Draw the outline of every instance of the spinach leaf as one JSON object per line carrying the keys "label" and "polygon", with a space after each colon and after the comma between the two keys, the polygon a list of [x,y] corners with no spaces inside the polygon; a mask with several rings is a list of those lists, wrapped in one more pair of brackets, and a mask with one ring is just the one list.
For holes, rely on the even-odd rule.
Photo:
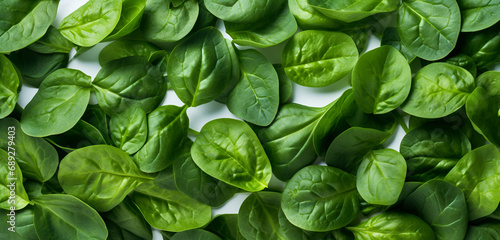
{"label": "spinach leaf", "polygon": [[462,107],[470,93],[474,90],[475,86],[473,77],[466,69],[446,63],[436,62],[423,67],[415,76],[412,82],[412,87],[408,97],[401,107],[403,111],[415,116],[425,118],[438,118],[446,116],[456,111]]}
{"label": "spinach leaf", "polygon": [[225,87],[225,88],[221,94],[215,100],[221,103],[227,103],[229,95],[236,85],[239,83],[241,76],[240,66],[238,56],[236,52],[236,47],[232,41],[228,39],[225,39],[229,51],[229,55],[231,63],[231,76],[229,82],[228,81]]}
{"label": "spinach leaf", "polygon": [[262,21],[258,23],[254,22],[248,23],[239,23],[225,22],[226,31],[233,40],[233,42],[240,45],[264,48],[276,45],[291,37],[297,30],[297,24],[293,16],[286,5],[282,7],[280,12],[273,16],[271,16],[267,19],[262,19]]}
{"label": "spinach leaf", "polygon": [[103,219],[111,222],[115,224],[120,228],[128,232],[137,238],[142,239],[152,239],[152,234],[151,227],[146,221],[139,210],[130,199],[127,197],[118,205],[109,211],[102,214]]}
{"label": "spinach leaf", "polygon": [[167,231],[178,232],[201,227],[207,224],[211,218],[211,208],[177,191],[168,190],[160,188],[151,183],[146,183],[134,191],[130,196],[135,205],[137,206],[148,223],[152,226],[158,229]]}
{"label": "spinach leaf", "polygon": [[[163,188],[169,190],[179,190],[177,186],[176,185],[173,166],[172,165],[168,167],[159,172],[156,176],[154,180],[154,184],[161,188]],[[185,146],[187,142],[190,142],[190,139],[183,144],[182,152],[178,158],[174,161],[174,163],[181,160],[185,153]]]}
{"label": "spinach leaf", "polygon": [[407,161],[408,169],[407,181],[418,181],[425,182],[434,178],[443,179],[446,175],[464,155],[471,151],[471,145],[465,134],[460,130],[455,130],[443,124],[426,124],[412,130],[403,137],[400,146],[400,152]]}
{"label": "spinach leaf", "polygon": [[157,47],[149,42],[133,40],[126,40],[122,39],[113,42],[104,47],[99,54],[99,63],[102,67],[107,63],[112,61],[118,59],[124,58],[132,56],[142,56],[149,59],[156,52],[161,50]]}
{"label": "spinach leaf", "polygon": [[221,238],[214,234],[204,230],[200,229],[191,229],[193,230],[189,230],[177,233],[172,236],[171,240],[221,240]]}
{"label": "spinach leaf", "polygon": [[462,32],[473,32],[481,30],[489,27],[500,21],[500,1],[496,0],[490,1],[484,1],[462,0],[457,0],[461,11],[462,21]]}
{"label": "spinach leaf", "polygon": [[279,230],[280,228],[278,220],[278,214],[281,208],[281,194],[273,192],[256,192],[247,197],[240,207],[238,215],[238,224],[241,234],[247,239],[265,240],[276,239],[282,239]]}
{"label": "spinach leaf", "polygon": [[[183,146],[181,156],[174,163],[173,168],[173,172],[175,179],[175,186],[183,193],[202,203],[215,207],[221,206],[236,194],[239,189],[217,179],[212,177],[204,172],[196,165],[191,156],[190,150],[193,143],[191,140],[187,140]],[[185,180],[189,178],[189,182]]]}
{"label": "spinach leaf", "polygon": [[362,162],[365,155],[372,150],[382,145],[390,136],[390,134],[376,129],[356,127],[351,127],[336,137],[330,145],[326,154],[325,162],[329,165],[343,170],[355,175],[361,162]]}
{"label": "spinach leaf", "polygon": [[413,53],[409,51],[407,47],[401,42],[401,38],[399,36],[397,28],[393,27],[389,27],[384,30],[381,41],[381,45],[388,45],[393,47],[399,51],[407,60],[408,62],[412,62],[416,57]]}
{"label": "spinach leaf", "polygon": [[267,187],[272,175],[271,165],[267,156],[258,138],[249,126],[244,122],[232,119],[218,119],[209,122],[203,126],[191,149],[191,154],[194,162],[206,173],[211,176],[229,184],[251,192],[259,191]]}
{"label": "spinach leaf", "polygon": [[356,190],[356,177],[336,168],[325,166],[312,165],[303,168],[294,175],[287,184],[283,192],[281,202],[283,211],[287,219],[293,224],[305,230],[312,231],[329,231],[341,228],[352,222],[358,214],[360,209],[359,202],[359,196]]}
{"label": "spinach leaf", "polygon": [[64,133],[47,137],[46,140],[59,148],[64,150],[68,152],[81,148],[93,145],[106,144],[106,140],[100,131],[94,126],[83,120],[79,120],[76,125]]}
{"label": "spinach leaf", "polygon": [[267,126],[273,121],[277,113],[279,105],[279,81],[277,73],[267,58],[256,50],[243,50],[237,52],[241,76],[239,81],[230,93],[227,102],[228,109],[236,116],[248,122],[261,126]]}
{"label": "spinach leaf", "polygon": [[22,79],[21,75],[9,59],[2,54],[0,54],[0,79],[3,79],[0,83],[0,119],[4,118],[10,114],[14,109],[16,105],[19,95],[18,93],[22,85]]}
{"label": "spinach leaf", "polygon": [[434,231],[436,238],[441,240],[450,239],[464,239],[466,232],[468,221],[468,216],[467,211],[464,211],[467,207],[466,201],[463,192],[457,187],[447,182],[440,180],[432,180],[425,183],[409,194],[404,203],[403,209],[418,216],[431,226]]}
{"label": "spinach leaf", "polygon": [[42,54],[32,51],[27,48],[11,53],[9,56],[9,58],[15,66],[16,65],[19,71],[22,75],[24,82],[25,82],[35,87],[39,87],[42,81],[50,74],[56,70],[62,68],[66,67],[68,64],[68,54],[64,53]]}
{"label": "spinach leaf", "polygon": [[63,36],[75,44],[84,47],[91,47],[105,39],[113,30],[119,21],[122,8],[122,0],[90,0],[62,20],[59,26],[59,30]]}
{"label": "spinach leaf", "polygon": [[106,63],[99,72],[93,82],[93,85],[96,90],[96,97],[100,107],[108,114],[112,115],[121,113],[131,106],[136,105],[141,106],[146,113],[151,112],[159,106],[164,99],[167,89],[167,83],[160,69],[150,63],[145,57],[139,56],[132,56],[119,59]]}
{"label": "spinach leaf", "polygon": [[304,30],[317,29],[325,29],[323,30],[332,29],[336,29],[341,27],[345,24],[340,21],[333,19],[327,17],[310,5],[307,0],[289,0],[288,3],[290,11],[295,18],[299,27]]}
{"label": "spinach leaf", "polygon": [[218,215],[214,218],[212,220],[204,229],[213,233],[217,235],[224,240],[232,240],[239,239],[238,236],[239,231],[238,230],[238,214],[220,214],[222,215]]}
{"label": "spinach leaf", "polygon": [[326,86],[338,81],[349,73],[354,66],[358,58],[358,51],[354,42],[351,37],[344,33],[338,32],[331,32],[315,30],[308,30],[297,33],[286,44],[282,54],[282,63],[286,73],[291,80],[300,85],[311,87],[321,87]]}
{"label": "spinach leaf", "polygon": [[280,209],[278,215],[279,229],[279,233],[282,238],[283,239],[306,240],[312,239],[319,240],[324,240],[331,239],[327,237],[328,233],[329,232],[314,232],[306,231],[292,224],[286,217],[282,209]]}
{"label": "spinach leaf", "polygon": [[111,144],[112,142],[109,136],[109,118],[104,111],[100,108],[98,104],[89,104],[81,120],[82,120],[88,123],[93,126],[100,132],[106,143]]}
{"label": "spinach leaf", "polygon": [[108,211],[119,204],[133,189],[145,182],[153,180],[151,176],[140,171],[129,156],[129,155],[116,147],[104,145],[96,145],[79,149],[72,152],[62,159],[59,167],[58,176],[58,180],[65,192],[79,198],[100,212]]}
{"label": "spinach leaf", "polygon": [[481,69],[490,66],[494,62],[499,62],[496,60],[500,54],[500,23],[499,23],[487,29],[478,32],[472,33],[466,33],[462,34],[459,43],[460,47],[460,51],[466,54],[472,58],[476,64],[477,68]]}
{"label": "spinach leaf", "polygon": [[44,54],[59,53],[69,53],[74,46],[72,42],[68,40],[62,35],[58,29],[50,25],[47,31],[43,37],[39,39],[35,42],[28,46],[27,48],[35,52]]}
{"label": "spinach leaf", "polygon": [[354,233],[355,239],[366,240],[386,239],[403,240],[407,239],[422,240],[432,240],[436,239],[435,235],[432,229],[428,224],[418,217],[409,213],[399,212],[384,212],[356,225],[347,227],[346,228]]}
{"label": "spinach leaf", "polygon": [[459,6],[455,0],[404,0],[398,11],[398,31],[402,42],[412,53],[421,58],[427,60],[432,61],[440,59],[444,57],[450,53],[456,45],[460,31],[461,22],[461,18]]}
{"label": "spinach leaf", "polygon": [[109,127],[111,138],[116,146],[123,150],[129,154],[133,154],[139,150],[146,142],[148,134],[147,122],[147,118],[146,114],[143,109],[136,105],[134,105],[123,112],[110,118]]}
{"label": "spinach leaf", "polygon": [[273,64],[273,66],[278,75],[279,83],[279,92],[280,104],[283,104],[288,102],[291,101],[293,93],[293,85],[290,79],[286,74],[282,65],[280,64]]}
{"label": "spinach leaf", "polygon": [[224,90],[231,77],[231,59],[227,44],[220,31],[212,27],[208,27],[197,32],[186,39],[175,47],[169,57],[167,68],[171,85],[178,97],[187,105],[193,107],[209,102],[217,98]]}
{"label": "spinach leaf", "polygon": [[11,151],[7,152],[0,148],[0,164],[1,162],[0,171],[0,209],[11,210],[17,210],[23,208],[30,203],[30,201],[22,182],[23,177],[21,169],[16,162],[14,157],[11,153],[16,153],[15,151]]}
{"label": "spinach leaf", "polygon": [[205,2],[206,1],[203,0],[199,1],[199,14],[197,18],[194,26],[192,30],[191,29],[191,33],[194,33],[206,27],[212,26],[213,28],[216,25],[218,18],[213,15],[206,7]]}
{"label": "spinach leaf", "polygon": [[400,106],[405,100],[410,93],[411,83],[411,69],[404,56],[394,48],[390,46],[381,46],[362,55],[357,62],[353,69],[352,78],[352,83],[354,98],[362,110],[367,113],[381,114],[389,112]]}
{"label": "spinach leaf", "polygon": [[344,22],[350,22],[357,21],[377,13],[391,12],[396,10],[399,6],[399,1],[395,0],[335,0],[306,0],[310,5],[322,13],[326,16],[330,18],[337,19]]}
{"label": "spinach leaf", "polygon": [[127,35],[139,28],[140,24],[146,5],[147,0],[121,0],[122,2],[120,17],[118,22],[113,30],[103,41],[109,41],[118,39]]}
{"label": "spinach leaf", "polygon": [[473,58],[465,54],[459,54],[454,56],[443,59],[446,63],[449,63],[463,68],[469,71],[472,75],[475,78],[477,74],[477,67]]}
{"label": "spinach leaf", "polygon": [[499,205],[500,201],[500,193],[498,190],[500,186],[500,154],[498,150],[495,146],[490,144],[473,150],[464,156],[446,176],[444,180],[458,186],[464,193],[467,202],[469,217],[469,221],[484,217],[494,212]]}
{"label": "spinach leaf", "polygon": [[153,42],[165,43],[178,41],[185,37],[191,30],[194,26],[199,13],[199,5],[197,0],[186,0],[181,4],[177,6],[172,5],[170,0],[147,0],[140,27],[146,39]]}
{"label": "spinach leaf", "polygon": [[384,205],[391,205],[396,203],[404,185],[406,174],[406,162],[399,152],[391,149],[381,149],[379,150],[374,150],[365,155],[358,169],[356,176],[356,186],[361,197],[367,202],[371,204]]}
{"label": "spinach leaf", "polygon": [[91,82],[91,78],[79,70],[69,69],[59,69],[47,76],[40,86],[38,91],[30,102],[25,107],[21,120],[21,126],[24,132],[30,136],[41,137],[63,133],[72,128],[78,121],[82,117],[89,102],[92,87]]}
{"label": "spinach leaf", "polygon": [[467,115],[471,121],[475,130],[481,134],[490,142],[500,147],[500,130],[498,127],[500,108],[500,72],[489,71],[483,74],[476,79],[476,82],[478,86],[467,99],[466,108]]}
{"label": "spinach leaf", "polygon": [[225,21],[237,23],[255,23],[260,20],[264,20],[268,19],[273,16],[282,5],[284,4],[285,0],[229,0],[231,1],[223,0],[203,0],[208,10],[216,17]]}
{"label": "spinach leaf", "polygon": [[[0,227],[5,230],[0,232],[0,239],[19,240],[38,240],[34,226],[34,212],[32,206],[26,206],[25,208],[15,211],[15,221],[11,222],[10,215],[12,215],[12,212],[5,210],[0,210]],[[15,225],[15,228],[12,228],[12,225]],[[14,232],[10,231],[11,229],[16,231]]]}
{"label": "spinach leaf", "polygon": [[178,150],[179,146],[187,136],[189,125],[189,120],[186,113],[187,107],[179,107],[171,105],[166,105],[158,108],[148,115],[147,123],[148,133],[147,141],[143,147],[134,155],[134,161],[141,170],[145,172],[157,172],[162,170],[171,165],[179,154]]}
{"label": "spinach leaf", "polygon": [[43,195],[33,199],[34,205],[34,225],[38,236],[44,236],[44,239],[61,239],[68,238],[75,239],[106,239],[108,234],[104,221],[95,210],[74,196],[63,194],[51,194],[49,195]]}
{"label": "spinach leaf", "polygon": [[493,222],[488,222],[477,225],[470,225],[467,230],[467,233],[465,237],[465,240],[485,239],[486,240],[495,240],[500,239],[500,221],[491,221]]}
{"label": "spinach leaf", "polygon": [[0,5],[0,22],[2,22],[0,29],[0,53],[7,53],[21,49],[36,41],[44,35],[49,27],[55,19],[58,6],[59,0],[41,0],[27,1],[5,0]]}
{"label": "spinach leaf", "polygon": [[13,140],[15,151],[15,160],[22,170],[24,177],[36,180],[40,182],[46,182],[54,175],[57,169],[59,162],[58,154],[54,147],[42,138],[31,137],[25,134],[21,129],[21,125],[16,119],[10,118],[6,118],[1,120],[0,121],[0,129],[5,129],[5,131],[0,131],[0,147],[6,151],[12,146],[9,142],[9,135],[7,129],[13,127],[15,132],[15,137]]}

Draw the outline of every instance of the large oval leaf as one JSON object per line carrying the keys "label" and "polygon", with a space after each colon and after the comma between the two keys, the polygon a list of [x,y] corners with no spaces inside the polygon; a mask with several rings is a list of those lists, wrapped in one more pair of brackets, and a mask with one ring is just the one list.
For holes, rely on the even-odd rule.
{"label": "large oval leaf", "polygon": [[104,222],[97,212],[89,206],[80,200],[72,196],[63,194],[51,194],[49,195],[42,195],[34,199],[34,223],[37,235],[41,236],[45,239],[64,239],[66,238],[87,240],[96,239],[107,239],[108,232]]}
{"label": "large oval leaf", "polygon": [[199,31],[192,35],[174,48],[169,58],[167,69],[171,85],[179,98],[187,105],[193,107],[209,102],[217,98],[224,90],[226,85],[231,78],[231,60],[229,50],[225,40],[220,31],[212,27],[208,27]]}
{"label": "large oval leaf", "polygon": [[394,48],[390,46],[381,46],[362,55],[357,62],[353,70],[351,83],[353,88],[354,98],[362,110],[367,113],[381,114],[389,112],[400,106],[405,100],[410,92],[411,84],[411,69],[404,56]]}
{"label": "large oval leaf", "polygon": [[305,230],[314,231],[331,231],[345,226],[356,218],[360,210],[359,197],[356,187],[356,181],[354,176],[336,168],[325,166],[312,165],[302,169],[293,176],[287,184],[283,192],[281,202],[283,211],[287,219],[293,224]]}
{"label": "large oval leaf", "polygon": [[455,0],[405,0],[399,9],[398,16],[398,31],[402,42],[411,52],[417,56],[426,60],[432,61],[440,59],[446,56],[454,49],[460,32],[461,18],[459,6]]}
{"label": "large oval leaf", "polygon": [[350,22],[357,21],[377,13],[391,12],[397,9],[399,5],[400,0],[307,0],[308,3],[326,16],[331,18],[340,20],[344,22]]}
{"label": "large oval leaf", "polygon": [[466,210],[467,206],[463,192],[455,186],[444,181],[438,180],[432,180],[423,184],[410,194],[406,199],[403,206],[404,210],[417,215],[430,225],[433,229],[438,240],[459,239],[464,239],[468,223],[468,215]]}
{"label": "large oval leaf", "polygon": [[113,30],[119,21],[122,7],[122,0],[90,0],[62,20],[59,26],[59,29],[62,35],[77,45],[84,47],[91,47],[105,39]]}
{"label": "large oval leaf", "polygon": [[0,53],[7,53],[21,49],[36,41],[44,35],[49,27],[55,19],[58,7],[59,0],[36,0],[34,1],[3,1],[0,5],[0,22],[2,22],[0,29]]}
{"label": "large oval leaf", "polygon": [[249,126],[244,122],[232,119],[218,119],[207,123],[202,128],[191,149],[191,154],[194,161],[203,171],[212,176],[231,185],[238,187],[250,192],[259,191],[267,187],[272,175],[271,165],[267,156],[258,138]]}
{"label": "large oval leaf", "polygon": [[136,187],[145,182],[152,180],[153,178],[139,170],[128,154],[115,147],[104,145],[96,145],[79,149],[72,152],[62,159],[59,167],[58,178],[59,182],[66,193],[76,196],[94,208],[99,211],[108,211],[117,205]]}
{"label": "large oval leaf", "polygon": [[279,105],[279,81],[277,73],[270,62],[262,54],[255,50],[244,50],[238,52],[239,65],[241,69],[240,80],[230,93],[227,104],[229,110],[238,117],[248,122],[261,126],[267,126],[273,121],[277,113]]}
{"label": "large oval leaf", "polygon": [[412,88],[408,97],[401,107],[403,111],[417,117],[428,118],[438,118],[446,116],[458,110],[464,105],[469,94],[473,91],[475,86],[473,76],[466,70],[460,67],[446,63],[439,62],[430,64],[419,70],[412,82]]}
{"label": "large oval leaf", "polygon": [[358,51],[354,42],[347,34],[338,32],[331,32],[315,30],[308,30],[297,33],[286,45],[282,54],[282,63],[286,73],[292,81],[304,86],[313,87],[320,87],[329,85],[339,80],[348,74],[354,66],[358,57]]}
{"label": "large oval leaf", "polygon": [[239,23],[255,23],[260,20],[268,19],[286,0],[229,0],[231,1],[223,0],[206,0],[204,2],[208,10],[216,17],[225,21]]}
{"label": "large oval leaf", "polygon": [[500,0],[457,0],[461,11],[462,21],[462,32],[473,32],[481,30],[487,28],[500,21]]}
{"label": "large oval leaf", "polygon": [[42,83],[38,91],[30,102],[25,107],[21,120],[21,126],[24,132],[30,136],[41,137],[58,134],[65,132],[73,127],[83,115],[90,99],[90,94],[92,87],[91,82],[91,78],[79,70],[67,69],[59,69],[48,76]]}

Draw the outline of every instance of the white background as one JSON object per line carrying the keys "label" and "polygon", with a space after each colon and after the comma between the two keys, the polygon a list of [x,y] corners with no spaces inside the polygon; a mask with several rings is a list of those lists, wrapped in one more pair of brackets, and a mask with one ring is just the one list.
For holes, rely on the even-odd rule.
{"label": "white background", "polygon": [[[342,80],[324,88],[314,88],[302,87],[294,83],[293,102],[308,106],[321,107],[330,103],[340,96],[346,89],[350,88],[349,83],[349,75]],[[205,123],[211,120],[219,118],[237,118],[230,113],[225,105],[214,101],[194,108],[189,108],[187,112],[190,122],[190,128],[199,131]],[[98,58],[99,52],[109,43],[101,43],[76,58],[71,59],[75,52],[71,52],[68,68],[77,69],[94,78],[100,69]],[[61,0],[56,19],[53,25],[57,27],[63,18],[68,15],[82,5],[88,1],[85,0]],[[225,204],[221,207],[213,209],[213,216],[225,213],[237,213],[240,205],[249,194],[247,193],[239,193]],[[265,49],[257,49],[262,53],[273,63],[281,63],[281,54],[285,43]],[[18,102],[23,108],[31,99],[38,89],[24,85],[21,91]],[[405,132],[398,126],[392,138],[385,143],[385,147],[392,148],[399,151],[399,144]],[[182,106],[183,104],[176,96],[173,90],[169,90],[162,105],[173,105]],[[284,183],[273,177],[270,184],[270,188],[275,189],[283,189]],[[372,36],[369,41],[368,50],[375,48],[380,46],[380,40]],[[219,20],[218,27],[223,33],[226,38],[231,39],[224,31],[224,27]],[[154,239],[163,239],[156,231]],[[322,164],[319,158],[317,163]],[[96,103],[94,98],[91,102]]]}

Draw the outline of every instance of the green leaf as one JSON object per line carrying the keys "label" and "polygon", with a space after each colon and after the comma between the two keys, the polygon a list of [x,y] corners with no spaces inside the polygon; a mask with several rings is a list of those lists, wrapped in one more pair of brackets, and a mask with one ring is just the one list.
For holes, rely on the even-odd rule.
{"label": "green leaf", "polygon": [[188,106],[193,107],[209,102],[217,98],[224,90],[231,77],[231,60],[229,51],[225,40],[220,31],[212,27],[208,27],[197,32],[186,39],[175,47],[169,57],[167,68],[171,85],[178,97]]}
{"label": "green leaf", "polygon": [[202,227],[210,221],[211,217],[211,208],[177,191],[168,190],[157,187],[151,183],[143,185],[131,194],[130,196],[135,205],[137,206],[148,223],[155,228],[162,230],[174,232],[179,232]]}
{"label": "green leaf", "polygon": [[367,113],[382,114],[392,111],[401,105],[405,100],[410,92],[411,84],[411,70],[404,56],[394,48],[389,46],[381,46],[362,55],[357,62],[353,70],[351,83],[353,88],[354,98],[362,110]]}
{"label": "green leaf", "polygon": [[204,230],[200,229],[191,229],[193,230],[189,230],[177,233],[172,236],[171,240],[221,240],[221,238],[214,234]]}
{"label": "green leaf", "polygon": [[43,0],[25,1],[7,0],[1,2],[0,9],[0,22],[2,22],[0,29],[0,53],[7,53],[21,49],[36,41],[44,35],[49,27],[55,19],[58,7],[59,0]]}
{"label": "green leaf", "polygon": [[297,33],[287,43],[282,53],[282,63],[286,73],[291,80],[300,85],[311,87],[321,87],[326,86],[338,81],[349,73],[354,66],[358,58],[358,51],[354,42],[351,37],[344,33],[338,32],[331,32],[315,30],[308,30]]}
{"label": "green leaf", "polygon": [[272,175],[271,165],[265,152],[257,137],[250,127],[244,122],[233,119],[216,119],[204,125],[196,139],[191,149],[191,154],[194,161],[204,172],[211,176],[236,187],[252,192],[259,191],[267,187]]}
{"label": "green leaf", "polygon": [[58,29],[50,25],[48,29],[43,37],[39,39],[35,42],[28,46],[27,48],[35,52],[44,54],[57,53],[69,53],[74,46],[72,42],[68,40],[62,35]]}
{"label": "green leaf", "polygon": [[353,232],[355,236],[355,239],[364,240],[380,240],[384,239],[403,240],[409,239],[418,240],[432,240],[436,239],[433,230],[426,222],[412,214],[401,212],[386,212],[375,216],[365,221],[353,226],[347,227],[347,229]]}
{"label": "green leaf", "polygon": [[404,185],[406,174],[406,163],[404,158],[396,151],[392,149],[382,149],[378,150],[374,150],[365,155],[358,169],[356,176],[356,186],[361,197],[367,202],[371,204],[382,205],[392,205],[396,203]]}
{"label": "green leaf", "polygon": [[454,49],[460,32],[461,22],[461,18],[459,6],[455,0],[404,0],[398,12],[398,30],[401,40],[406,47],[415,55],[426,60],[432,61],[440,59],[446,56]]}
{"label": "green leaf", "polygon": [[104,145],[97,145],[79,149],[72,152],[62,159],[59,167],[58,176],[58,180],[65,192],[77,197],[101,212],[107,211],[118,205],[127,195],[138,186],[153,179],[151,176],[144,173],[139,170],[128,154],[115,147]]}
{"label": "green leaf", "polygon": [[216,234],[224,240],[232,240],[239,239],[238,236],[239,232],[238,225],[238,214],[221,214],[213,218],[211,222],[205,227],[205,230],[209,231]]}
{"label": "green leaf", "polygon": [[[57,169],[59,162],[58,154],[54,147],[42,138],[31,137],[27,135],[22,131],[20,123],[16,119],[10,118],[6,118],[1,120],[0,121],[0,128],[6,130],[4,131],[0,131],[0,147],[6,151],[11,147],[15,149],[15,158],[17,163],[22,169],[24,177],[36,180],[40,182],[46,182],[54,175]],[[13,141],[13,146],[11,146],[9,142],[10,137],[14,138]],[[12,127],[13,131],[6,131]],[[11,135],[12,132],[15,135]]]}
{"label": "green leaf", "polygon": [[63,36],[75,44],[84,47],[91,47],[105,39],[113,30],[119,21],[122,8],[122,0],[90,0],[62,20],[59,26],[59,30]]}
{"label": "green leaf", "polygon": [[111,137],[115,145],[129,154],[133,154],[139,150],[146,142],[148,134],[147,129],[147,118],[146,114],[143,109],[136,105],[129,108],[122,113],[111,117],[109,124],[109,128]]}
{"label": "green leaf", "polygon": [[438,118],[446,116],[460,109],[465,103],[468,96],[475,89],[474,79],[472,75],[466,70],[460,67],[446,63],[436,62],[423,67],[415,76],[412,82],[412,88],[408,97],[401,107],[403,111],[414,116],[425,118]]}
{"label": "green leaf", "polygon": [[102,67],[107,63],[117,59],[133,56],[142,56],[149,59],[156,52],[161,50],[154,45],[148,42],[143,41],[131,40],[126,40],[122,39],[113,42],[104,47],[99,54],[99,63]]}
{"label": "green leaf", "polygon": [[357,216],[360,210],[359,201],[359,196],[356,190],[356,177],[336,168],[324,166],[313,165],[303,168],[292,177],[285,187],[283,193],[281,202],[283,211],[287,219],[293,224],[305,230],[312,231],[329,231],[341,228],[352,222]]}
{"label": "green leaf", "polygon": [[4,118],[10,114],[14,109],[18,100],[19,96],[18,92],[21,87],[22,79],[21,75],[9,59],[2,54],[0,54],[0,79],[3,79],[0,83],[0,119]]}
{"label": "green leaf", "polygon": [[146,5],[147,0],[122,0],[122,4],[120,17],[118,22],[113,30],[103,41],[107,41],[116,40],[129,34],[139,28],[140,24]]}
{"label": "green leaf", "polygon": [[446,176],[444,180],[458,186],[464,193],[467,202],[469,217],[469,221],[475,220],[479,218],[484,217],[494,212],[499,205],[500,201],[500,193],[498,190],[500,187],[500,154],[498,150],[495,146],[490,144],[473,150],[464,156]]}
{"label": "green leaf", "polygon": [[317,10],[326,16],[335,19],[346,22],[350,22],[357,21],[377,13],[391,12],[396,10],[399,6],[399,0],[307,0],[308,3]]}
{"label": "green leaf", "polygon": [[73,127],[83,115],[89,102],[91,89],[91,78],[79,70],[67,69],[59,69],[49,75],[40,86],[38,91],[33,98],[27,105],[21,118],[21,127],[26,134],[37,137],[41,137],[58,134],[65,132]]}
{"label": "green leaf", "polygon": [[67,238],[84,240],[97,239],[106,239],[108,234],[104,221],[95,210],[74,196],[59,194],[52,194],[48,195],[43,195],[33,199],[34,205],[34,223],[37,235],[43,237],[43,239],[63,239]]}
{"label": "green leaf", "polygon": [[497,58],[500,54],[500,22],[491,27],[478,32],[470,33],[463,33],[459,42],[460,51],[466,54],[472,58],[476,64],[478,69],[485,68],[491,66],[494,62],[498,62]]}
{"label": "green leaf", "polygon": [[218,18],[228,22],[241,23],[256,23],[260,20],[266,20],[273,16],[277,11],[284,4],[285,0],[214,0],[205,0],[204,2],[207,8],[212,14]]}
{"label": "green leaf", "polygon": [[0,208],[7,210],[16,210],[21,209],[28,205],[30,201],[27,194],[22,181],[23,177],[21,169],[13,157],[12,153],[16,154],[15,150],[11,150],[7,152],[0,148],[0,159],[1,163],[0,170]]}
{"label": "green leaf", "polygon": [[457,0],[461,11],[462,21],[462,32],[473,32],[485,29],[491,26],[500,21],[500,1],[496,0]]}
{"label": "green leaf", "polygon": [[267,58],[256,50],[243,50],[237,52],[239,63],[241,76],[239,81],[230,93],[227,102],[228,109],[236,116],[248,122],[261,126],[267,126],[273,121],[277,113],[279,105],[279,81],[277,73]]}
{"label": "green leaf", "polygon": [[299,27],[304,30],[317,29],[336,29],[340,27],[343,27],[345,23],[337,20],[333,19],[327,17],[317,10],[306,1],[308,0],[289,0],[288,3],[290,11],[295,18]]}
{"label": "green leaf", "polygon": [[256,192],[247,197],[240,207],[238,217],[238,224],[241,234],[247,239],[264,240],[279,239],[283,239],[279,230],[280,228],[278,220],[278,214],[281,208],[281,194],[273,192]]}
{"label": "green leaf", "polygon": [[139,210],[128,197],[118,205],[109,211],[102,214],[103,219],[111,222],[115,224],[120,228],[128,232],[137,238],[142,239],[152,239],[152,232],[151,227],[146,221]]}
{"label": "green leaf", "polygon": [[149,114],[147,119],[148,135],[146,144],[135,154],[133,159],[139,168],[140,169],[145,172],[157,172],[162,170],[173,164],[180,151],[178,151],[180,145],[187,136],[189,127],[189,120],[186,113],[187,107],[179,107],[171,105],[166,105],[158,108]]}
{"label": "green leaf", "polygon": [[[0,232],[0,239],[19,240],[37,240],[39,239],[36,233],[34,225],[34,212],[32,206],[27,206],[20,210],[12,211],[0,210],[0,227],[5,230]],[[11,219],[15,212],[15,220]]]}
{"label": "green leaf", "polygon": [[425,183],[409,194],[404,203],[403,209],[418,216],[431,226],[438,240],[457,239],[464,239],[468,223],[468,215],[466,210],[467,206],[463,192],[455,186],[442,180],[432,180]]}
{"label": "green leaf", "polygon": [[408,62],[412,62],[416,57],[413,53],[409,51],[407,47],[401,42],[401,38],[399,36],[397,28],[393,27],[389,27],[384,30],[381,41],[381,45],[389,45],[393,47],[399,51],[407,60]]}

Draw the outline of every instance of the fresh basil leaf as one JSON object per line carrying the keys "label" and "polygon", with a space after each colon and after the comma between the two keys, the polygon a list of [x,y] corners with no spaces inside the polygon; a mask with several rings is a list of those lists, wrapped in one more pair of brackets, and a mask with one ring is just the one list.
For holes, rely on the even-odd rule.
{"label": "fresh basil leaf", "polygon": [[231,60],[229,51],[225,40],[220,31],[213,27],[209,27],[199,31],[191,36],[175,47],[169,57],[167,68],[170,83],[179,98],[187,105],[193,107],[209,102],[217,98],[224,90],[231,77]]}
{"label": "fresh basil leaf", "polygon": [[352,222],[358,214],[360,209],[359,202],[359,196],[356,190],[356,177],[336,168],[325,166],[312,165],[303,168],[294,175],[287,184],[283,192],[281,202],[283,211],[287,219],[293,224],[305,230],[312,231],[329,231],[341,228]]}
{"label": "fresh basil leaf", "polygon": [[460,31],[461,23],[461,18],[459,6],[455,0],[404,0],[398,11],[398,31],[402,42],[412,53],[421,58],[427,60],[432,61],[440,59],[449,54],[454,48],[457,42]]}
{"label": "fresh basil leaf", "polygon": [[498,150],[495,146],[490,144],[473,150],[464,156],[446,176],[444,180],[458,186],[464,193],[467,202],[469,217],[469,221],[484,217],[494,212],[499,205],[500,201],[500,193],[498,190],[500,186],[500,154]]}
{"label": "fresh basil leaf", "polygon": [[115,147],[104,145],[96,145],[79,149],[72,152],[62,159],[59,168],[58,175],[58,179],[65,192],[75,196],[87,203],[100,212],[108,211],[117,205],[136,187],[145,182],[153,180],[151,176],[140,171],[130,157],[123,151]]}
{"label": "fresh basil leaf", "polygon": [[51,194],[49,195],[43,195],[33,199],[34,205],[34,225],[38,236],[43,236],[44,239],[62,239],[66,238],[77,239],[106,239],[108,234],[104,221],[95,210],[74,196],[62,194]]}
{"label": "fresh basil leaf", "polygon": [[47,76],[40,86],[38,91],[33,98],[27,105],[21,118],[21,127],[26,134],[37,137],[41,137],[63,133],[75,126],[84,113],[90,99],[90,94],[92,87],[91,82],[91,78],[79,70],[69,69],[59,69]]}
{"label": "fresh basil leaf", "polygon": [[166,105],[158,108],[149,114],[147,121],[148,133],[147,141],[143,147],[135,154],[133,159],[141,171],[148,172],[158,172],[172,165],[179,153],[179,147],[187,136],[189,125],[189,120],[186,113],[187,107],[179,107],[171,105]]}
{"label": "fresh basil leaf", "polygon": [[250,123],[261,126],[267,126],[273,121],[277,113],[279,105],[279,81],[277,73],[267,58],[256,50],[243,50],[237,52],[241,76],[239,81],[230,93],[227,102],[228,109],[236,116]]}
{"label": "fresh basil leaf", "polygon": [[163,189],[156,186],[152,183],[144,184],[130,195],[133,202],[137,206],[148,223],[155,228],[166,231],[179,232],[202,227],[210,222],[211,216],[211,208],[181,193],[182,192]]}
{"label": "fresh basil leaf", "polygon": [[25,1],[7,0],[1,2],[0,9],[0,22],[2,22],[0,29],[0,53],[7,53],[21,49],[36,41],[44,35],[49,27],[55,19],[58,7],[59,0],[43,0]]}
{"label": "fresh basil leaf", "polygon": [[412,88],[408,97],[401,107],[403,111],[417,117],[428,118],[438,118],[446,116],[458,110],[464,105],[467,98],[475,87],[473,76],[466,69],[446,63],[436,62],[423,67],[414,77],[412,83]]}
{"label": "fresh basil leaf", "polygon": [[354,42],[351,37],[344,33],[313,30],[308,30],[297,33],[286,44],[282,54],[282,63],[286,73],[292,81],[300,85],[311,87],[321,87],[326,86],[338,81],[349,73],[354,66],[358,58],[358,51]]}

